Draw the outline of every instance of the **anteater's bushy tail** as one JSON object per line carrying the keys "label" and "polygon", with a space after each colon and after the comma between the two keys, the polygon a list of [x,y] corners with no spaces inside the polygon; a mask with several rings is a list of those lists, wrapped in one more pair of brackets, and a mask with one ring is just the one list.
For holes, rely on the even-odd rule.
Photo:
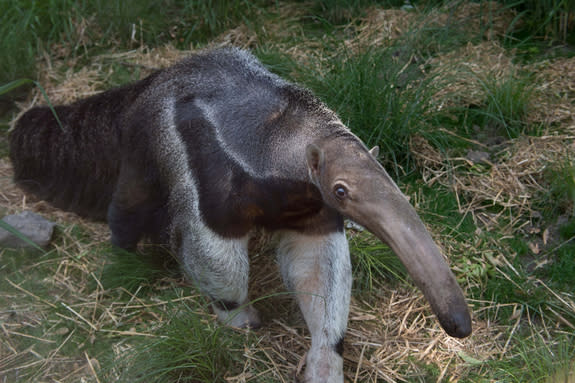
{"label": "anteater's bushy tail", "polygon": [[97,105],[85,101],[67,106],[60,106],[55,108],[58,120],[49,107],[37,107],[28,111],[18,120],[10,138],[10,155],[14,168],[14,176],[16,183],[24,189],[40,198],[48,201],[57,207],[96,219],[105,219],[119,172],[120,158],[118,144],[118,132],[111,121],[102,121],[102,115],[98,116]]}
{"label": "anteater's bushy tail", "polygon": [[73,211],[81,215],[97,219],[106,219],[108,209],[117,181],[121,162],[122,150],[121,140],[124,114],[132,104],[150,85],[161,70],[135,83],[103,92],[68,105],[54,107],[54,112],[48,107],[36,107],[28,111],[18,120],[10,138],[10,157],[14,166],[15,180],[19,186],[62,209]]}

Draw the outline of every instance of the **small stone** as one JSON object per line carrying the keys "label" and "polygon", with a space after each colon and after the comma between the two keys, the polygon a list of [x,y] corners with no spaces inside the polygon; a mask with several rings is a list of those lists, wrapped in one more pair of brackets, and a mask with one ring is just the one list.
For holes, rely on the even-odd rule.
{"label": "small stone", "polygon": [[475,164],[476,163],[489,163],[490,161],[490,154],[486,152],[482,151],[477,151],[469,150],[466,156],[467,159]]}
{"label": "small stone", "polygon": [[56,329],[54,332],[55,335],[65,335],[69,333],[71,331],[66,327],[63,327]]}
{"label": "small stone", "polygon": [[[33,242],[42,247],[47,246],[50,242],[53,234],[55,223],[48,220],[38,214],[29,211],[25,211],[17,214],[5,216],[2,220]],[[0,227],[0,247],[11,248],[22,248],[33,247],[29,243],[25,241],[8,231]]]}

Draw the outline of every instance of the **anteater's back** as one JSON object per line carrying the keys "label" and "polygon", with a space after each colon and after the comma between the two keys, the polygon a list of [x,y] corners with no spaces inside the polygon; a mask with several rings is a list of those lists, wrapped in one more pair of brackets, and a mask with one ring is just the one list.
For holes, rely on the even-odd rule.
{"label": "anteater's back", "polygon": [[153,76],[132,85],[115,89],[84,99],[70,105],[54,107],[61,125],[60,125],[49,107],[35,107],[24,114],[18,121],[10,136],[10,157],[14,167],[14,179],[19,186],[41,199],[48,201],[57,207],[96,219],[105,219],[107,211],[118,176],[120,160],[120,118],[124,109],[152,80]]}
{"label": "anteater's back", "polygon": [[307,177],[304,161],[292,161],[303,156],[303,145],[295,145],[289,150],[285,150],[286,135],[291,135],[293,142],[301,142],[296,137],[310,138],[318,133],[317,126],[329,126],[313,122],[323,115],[328,122],[336,119],[310,93],[288,83],[270,72],[249,53],[236,49],[221,49],[198,53],[169,68],[157,72],[143,80],[125,87],[113,89],[66,106],[55,107],[61,126],[48,107],[33,108],[21,117],[11,135],[10,154],[15,170],[15,180],[24,189],[60,208],[98,219],[105,219],[118,181],[120,166],[139,168],[135,171],[123,171],[121,182],[132,188],[141,187],[142,182],[133,182],[125,177],[146,175],[168,190],[179,180],[168,181],[156,179],[159,173],[168,180],[173,168],[178,169],[178,145],[188,152],[186,158],[198,160],[190,169],[199,166],[210,157],[200,157],[201,151],[221,147],[225,154],[250,172],[261,176],[285,174],[287,178]]}

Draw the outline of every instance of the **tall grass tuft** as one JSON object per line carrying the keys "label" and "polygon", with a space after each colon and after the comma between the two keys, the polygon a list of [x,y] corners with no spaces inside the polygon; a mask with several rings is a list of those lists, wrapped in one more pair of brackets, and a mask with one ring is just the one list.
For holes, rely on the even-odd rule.
{"label": "tall grass tuft", "polygon": [[177,0],[169,0],[161,2],[156,2],[148,0],[94,0],[82,3],[81,14],[94,20],[92,26],[99,30],[91,37],[97,42],[106,44],[106,40],[116,40],[115,42],[126,46],[143,42],[147,44],[156,44],[170,39],[169,30],[169,24],[172,11],[178,8]]}
{"label": "tall grass tuft", "polygon": [[524,133],[527,125],[525,120],[528,110],[533,89],[529,80],[525,78],[519,78],[510,74],[507,78],[495,79],[486,78],[478,80],[484,90],[485,97],[484,102],[479,108],[471,110],[472,117],[481,127],[493,131],[500,132],[508,138],[516,138]]}
{"label": "tall grass tuft", "polygon": [[393,282],[405,281],[407,273],[399,258],[393,253],[389,247],[383,244],[371,235],[366,233],[359,235],[350,237],[350,250],[352,255],[352,259],[354,280],[354,289],[359,291],[366,292],[371,291],[379,284]]}
{"label": "tall grass tuft", "polygon": [[110,261],[105,265],[102,272],[101,281],[102,285],[107,289],[119,288],[121,287],[130,292],[148,288],[163,277],[175,276],[178,270],[176,261],[170,258],[170,255],[159,249],[148,250],[145,252],[130,252],[117,248],[105,248],[104,253],[108,255]]}
{"label": "tall grass tuft", "polygon": [[396,177],[404,172],[400,168],[410,169],[412,165],[409,150],[409,139],[413,134],[424,132],[427,126],[425,120],[432,95],[431,87],[426,86],[430,80],[423,78],[418,66],[418,56],[408,48],[392,47],[367,50],[356,55],[347,52],[333,59],[327,68],[323,68],[318,72],[308,74],[304,81],[325,102],[340,115],[343,121],[368,145],[379,145],[385,158],[384,162],[392,167]]}
{"label": "tall grass tuft", "polygon": [[545,202],[541,207],[544,211],[544,216],[551,217],[555,217],[561,215],[565,215],[575,217],[575,164],[572,159],[568,159],[554,167],[549,167],[544,174],[544,180],[547,185],[544,196],[540,199]]}
{"label": "tall grass tuft", "polygon": [[0,40],[0,50],[2,53],[0,56],[0,84],[6,83],[15,79],[25,77],[31,77],[34,73],[38,48],[36,28],[38,24],[38,20],[33,11],[28,8],[23,7],[19,1],[3,2],[3,9],[0,15],[0,33],[3,37]]}
{"label": "tall grass tuft", "polygon": [[319,17],[328,22],[336,25],[350,22],[355,18],[359,17],[365,14],[366,8],[370,6],[391,7],[395,7],[403,5],[405,0],[380,0],[376,1],[370,0],[317,0],[313,1],[315,17]]}
{"label": "tall grass tuft", "polygon": [[259,14],[258,4],[267,4],[264,0],[189,1],[181,0],[168,0],[161,2],[149,0],[99,0],[89,1],[55,0],[38,1],[24,0],[3,0],[0,15],[0,52],[0,84],[22,78],[35,78],[36,59],[45,51],[56,56],[74,57],[107,51],[112,48],[129,49],[141,44],[156,45],[170,41],[182,46],[206,41],[227,29],[257,18]]}
{"label": "tall grass tuft", "polygon": [[516,337],[518,351],[504,360],[489,362],[487,368],[491,369],[493,378],[497,381],[513,383],[531,382],[550,383],[573,383],[575,372],[575,365],[573,361],[575,357],[573,333],[566,333],[554,339],[544,339],[548,335],[541,333],[534,333],[523,338]]}
{"label": "tall grass tuft", "polygon": [[223,1],[211,0],[205,1],[179,1],[180,7],[174,17],[178,20],[175,24],[177,38],[178,42],[184,45],[195,44],[206,41],[216,36],[226,30],[231,29],[242,23],[249,25],[253,24],[267,2],[263,0],[227,0]]}
{"label": "tall grass tuft", "polygon": [[231,334],[232,330],[214,324],[210,326],[211,319],[206,318],[197,312],[198,307],[191,307],[186,304],[178,303],[176,307],[172,308],[173,313],[170,318],[164,318],[160,327],[155,332],[156,338],[143,340],[122,355],[118,357],[116,361],[110,361],[111,371],[106,372],[107,378],[128,383],[135,383],[152,382],[156,383],[181,382],[209,382],[224,381],[224,375],[228,374],[233,371],[234,353],[230,351],[236,337]]}
{"label": "tall grass tuft", "polygon": [[572,0],[500,0],[505,4],[510,6],[518,12],[518,16],[524,25],[521,28],[528,34],[528,38],[534,37],[564,42],[575,43],[575,5]]}

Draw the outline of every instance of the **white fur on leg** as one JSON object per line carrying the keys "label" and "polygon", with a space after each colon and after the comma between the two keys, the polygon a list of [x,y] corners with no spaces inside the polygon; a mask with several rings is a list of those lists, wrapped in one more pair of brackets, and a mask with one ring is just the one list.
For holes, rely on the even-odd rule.
{"label": "white fur on leg", "polygon": [[312,347],[308,352],[306,360],[305,381],[307,383],[319,383],[344,382],[343,369],[343,358],[334,351],[333,347],[324,347],[316,348]]}
{"label": "white fur on leg", "polygon": [[278,254],[281,272],[289,289],[297,293],[297,299],[312,337],[312,344],[307,356],[305,378],[308,383],[334,383],[343,382],[343,359],[336,351],[336,346],[345,334],[351,290],[351,267],[348,244],[344,232],[337,232],[324,235],[308,235],[292,232],[287,232],[282,235],[278,248]]}
{"label": "white fur on leg", "polygon": [[[242,328],[257,328],[262,325],[257,310],[248,304],[248,289],[249,271],[248,248],[249,234],[244,237],[231,239],[222,237],[208,228],[201,220],[196,218],[195,222],[182,226],[183,237],[182,244],[179,250],[179,258],[186,274],[200,289],[214,301],[213,308],[219,320],[227,326]],[[229,311],[223,306],[227,304],[231,305]]]}
{"label": "white fur on leg", "polygon": [[249,269],[248,248],[249,234],[244,237],[231,239],[222,237],[208,228],[202,221],[198,220],[187,225],[183,231],[184,237],[179,257],[186,275],[192,279],[204,293],[216,300],[231,302],[241,305],[248,301],[248,291]]}

